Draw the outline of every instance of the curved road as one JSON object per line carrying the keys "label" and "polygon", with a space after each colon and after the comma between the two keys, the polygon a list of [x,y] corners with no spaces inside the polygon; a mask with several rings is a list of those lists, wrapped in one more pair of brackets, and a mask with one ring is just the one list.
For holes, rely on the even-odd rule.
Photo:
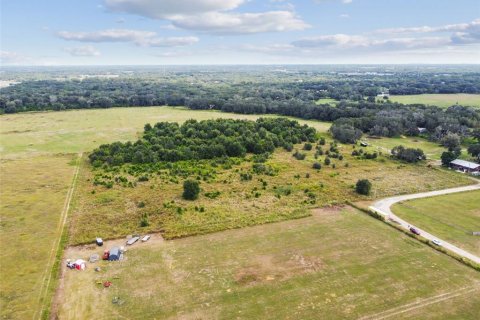
{"label": "curved road", "polygon": [[475,179],[478,183],[474,185],[441,190],[434,191],[393,197],[383,199],[376,202],[371,206],[369,208],[391,220],[392,220],[398,223],[404,228],[408,230],[411,226],[419,231],[421,236],[431,241],[433,240],[437,240],[441,241],[443,247],[463,257],[480,264],[480,257],[477,256],[457,247],[452,244],[440,239],[429,233],[409,223],[395,215],[391,210],[390,207],[397,202],[420,198],[436,196],[459,192],[476,190],[480,190],[480,181]]}

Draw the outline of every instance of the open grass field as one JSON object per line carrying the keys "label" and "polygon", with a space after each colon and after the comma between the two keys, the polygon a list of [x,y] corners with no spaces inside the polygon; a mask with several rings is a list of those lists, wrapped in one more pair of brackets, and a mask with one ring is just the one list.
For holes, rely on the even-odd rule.
{"label": "open grass field", "polygon": [[73,161],[74,155],[59,155],[57,156],[44,156],[26,159],[4,160],[0,161],[0,179],[1,183],[0,202],[1,213],[0,252],[0,272],[1,276],[0,285],[0,314],[2,319],[32,319],[40,304],[40,295],[45,277],[49,273],[48,266],[55,240],[59,238],[61,230],[59,230],[60,216],[74,171]]}
{"label": "open grass field", "polygon": [[412,95],[390,96],[389,98],[391,101],[398,102],[405,104],[416,104],[416,103],[429,105],[433,105],[444,108],[447,108],[458,103],[459,104],[465,106],[470,106],[480,108],[480,94],[421,94],[419,95]]}
{"label": "open grass field", "polygon": [[[26,113],[0,116],[1,221],[0,264],[2,276],[0,283],[0,316],[4,318],[19,319],[32,318],[41,305],[40,292],[45,281],[51,252],[60,235],[56,227],[60,221],[62,210],[74,172],[74,159],[77,153],[91,150],[101,144],[121,140],[134,140],[147,122],[170,121],[182,122],[190,118],[207,119],[223,117],[227,118],[256,119],[255,115],[239,115],[208,111],[190,111],[182,108],[152,107],[150,108],[117,108],[102,110],[78,110],[59,112]],[[311,121],[304,121],[322,131],[326,131],[331,124]]]}
{"label": "open grass field", "polygon": [[[204,207],[202,214],[194,210],[195,205],[179,199],[181,185],[173,182],[164,185],[154,179],[124,191],[119,185],[109,189],[96,188],[96,194],[92,194],[91,171],[83,161],[74,201],[71,219],[72,243],[90,240],[99,233],[107,237],[123,236],[134,231],[161,230],[166,237],[203,233],[255,224],[301,217],[309,214],[307,208],[336,203],[355,197],[352,186],[358,177],[370,177],[374,184],[374,197],[454,186],[470,183],[462,176],[432,168],[403,165],[386,160],[349,160],[350,149],[342,162],[350,162],[351,168],[346,168],[337,162],[337,169],[323,169],[317,173],[310,168],[314,158],[310,153],[303,162],[277,152],[270,161],[281,169],[279,176],[255,176],[251,182],[239,183],[238,174],[219,170],[217,177],[226,177],[226,185],[218,178],[215,183],[202,185],[204,192],[217,190],[222,192],[216,199],[209,199],[202,195],[197,204]],[[100,110],[81,110],[61,112],[29,113],[0,116],[1,216],[1,264],[2,272],[1,291],[1,317],[16,319],[31,318],[40,304],[39,291],[45,278],[46,262],[59,235],[56,227],[61,219],[62,210],[75,169],[74,162],[77,153],[90,151],[101,144],[121,140],[135,140],[146,122],[171,121],[182,122],[193,117],[199,120],[223,117],[228,118],[254,119],[259,116],[239,115],[209,111],[192,111],[180,108],[154,107],[150,108],[120,108]],[[312,121],[299,121],[313,126],[321,132],[326,132],[330,124]],[[139,216],[146,212],[150,223],[148,227],[139,229]],[[167,199],[176,201],[174,205],[163,205]],[[315,194],[315,203],[303,203],[312,199],[310,193]],[[145,208],[139,208],[137,201],[145,201]],[[251,166],[250,161],[239,165],[239,170],[244,166]],[[265,191],[260,179],[268,182]],[[182,214],[176,214],[178,206],[182,208]],[[292,195],[283,195],[288,189]],[[280,199],[275,194],[282,194]],[[312,177],[306,178],[308,172]]]}
{"label": "open grass field", "polygon": [[[479,273],[393,230],[379,221],[348,207],[341,209],[339,207],[315,211],[311,217],[169,241],[163,241],[153,236],[151,242],[137,244],[129,248],[122,262],[98,262],[101,272],[93,272],[94,265],[90,265],[85,272],[65,270],[62,284],[56,302],[58,317],[62,319],[80,318],[85,319],[139,319],[310,319],[326,317],[330,319],[379,319],[385,312],[406,318],[410,315],[420,319],[444,319],[448,317],[458,319],[476,319],[480,311],[479,296],[480,277]],[[87,258],[93,252],[100,253],[103,248],[87,247],[70,247],[65,255],[69,258]],[[96,282],[111,280],[113,285],[107,290]],[[106,245],[125,243],[121,240]],[[453,301],[439,299],[445,296]]]}
{"label": "open grass field", "polygon": [[[147,123],[153,124],[157,122],[168,121],[181,123],[189,119],[195,119],[200,120],[222,118],[245,119],[255,120],[261,116],[257,115],[241,115],[216,111],[190,110],[184,108],[160,107],[146,107],[144,108],[115,108],[107,109],[75,110],[60,112],[25,113],[10,115],[1,115],[0,120],[0,139],[1,145],[0,156],[4,158],[20,153],[27,155],[46,153],[74,153],[90,151],[102,144],[117,141],[126,141],[136,139],[138,133],[143,131],[143,126]],[[299,120],[299,122],[307,124],[324,133],[330,127],[330,123],[314,121]],[[263,117],[271,117],[274,115],[260,115]]]}
{"label": "open grass field", "polygon": [[321,98],[323,99],[319,99],[314,102],[318,105],[323,104],[336,105],[338,102],[339,101],[331,98]]}
{"label": "open grass field", "polygon": [[[441,160],[441,155],[446,149],[438,143],[432,142],[420,137],[409,137],[401,136],[403,137],[383,138],[372,138],[366,137],[361,140],[367,141],[371,146],[376,147],[381,151],[388,153],[396,146],[401,145],[411,148],[419,148],[423,150],[427,157],[427,159],[436,160]],[[462,153],[467,156],[466,154],[466,150],[463,150]]]}
{"label": "open grass field", "polygon": [[[330,166],[323,165],[322,170],[316,170],[311,167],[315,161],[324,162],[325,156],[314,159],[315,147],[310,151],[303,151],[307,156],[305,160],[296,160],[290,152],[278,149],[265,164],[279,171],[276,175],[254,174],[251,180],[245,181],[240,179],[240,173],[251,172],[252,162],[243,162],[228,169],[220,167],[214,168],[214,178],[200,184],[203,190],[199,199],[193,202],[181,199],[183,178],[171,176],[164,172],[158,172],[150,175],[148,182],[137,182],[137,186],[133,188],[115,184],[112,189],[100,185],[94,186],[95,173],[85,159],[78,184],[71,224],[71,244],[89,243],[97,236],[108,238],[122,237],[133,232],[158,231],[168,239],[302,217],[309,214],[306,209],[368,199],[355,193],[354,186],[358,179],[368,178],[373,184],[372,195],[369,199],[445,188],[472,183],[469,179],[452,171],[428,167],[424,165],[405,165],[382,156],[375,160],[360,159],[351,156],[352,146],[343,145],[339,147],[343,160],[333,159]],[[127,177],[130,182],[138,179],[123,172],[119,176]],[[143,227],[139,226],[146,215],[150,225]],[[207,193],[220,193],[216,198],[208,198]],[[302,145],[297,145],[296,149],[302,149]]]}
{"label": "open grass field", "polygon": [[480,236],[475,236],[470,233],[473,231],[480,231],[480,191],[467,192],[421,199],[412,200],[395,204],[392,209],[398,216],[437,236],[442,239],[449,242],[474,254],[480,255]]}

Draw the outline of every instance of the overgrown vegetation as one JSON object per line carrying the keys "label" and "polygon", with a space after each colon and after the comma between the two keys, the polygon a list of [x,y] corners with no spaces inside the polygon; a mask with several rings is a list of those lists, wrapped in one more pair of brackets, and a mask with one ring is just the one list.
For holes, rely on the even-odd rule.
{"label": "overgrown vegetation", "polygon": [[156,163],[161,161],[176,162],[176,161],[210,159],[226,157],[244,157],[247,152],[259,155],[271,154],[277,147],[289,148],[292,144],[308,141],[315,141],[316,130],[305,125],[301,126],[298,122],[282,118],[261,118],[256,121],[224,119],[198,121],[190,120],[181,125],[175,123],[161,122],[154,125],[145,125],[144,133],[142,139],[134,143],[128,142],[124,143],[118,142],[101,146],[89,155],[90,160],[94,166],[98,167],[104,164],[118,166],[127,163],[139,164]]}

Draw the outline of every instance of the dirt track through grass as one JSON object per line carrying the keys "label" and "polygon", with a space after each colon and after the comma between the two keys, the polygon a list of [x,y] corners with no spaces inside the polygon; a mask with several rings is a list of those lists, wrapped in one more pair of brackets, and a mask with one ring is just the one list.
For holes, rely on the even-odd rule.
{"label": "dirt track through grass", "polygon": [[80,168],[80,164],[82,159],[83,153],[80,153],[75,161],[77,162],[70,187],[68,190],[63,209],[60,216],[60,220],[56,232],[57,236],[50,253],[50,257],[46,265],[42,282],[43,285],[41,291],[40,289],[39,303],[41,307],[34,315],[33,319],[37,318],[43,314],[49,308],[51,299],[51,294],[49,295],[50,284],[53,278],[57,275],[52,273],[52,269],[59,251],[64,249],[60,247],[61,236],[65,229],[71,202],[74,192]]}
{"label": "dirt track through grass", "polygon": [[476,285],[462,288],[444,293],[423,299],[397,307],[372,315],[358,319],[359,320],[379,320],[388,319],[401,314],[410,312],[414,310],[423,308],[430,305],[436,304],[468,294],[473,294],[480,289],[480,286]]}

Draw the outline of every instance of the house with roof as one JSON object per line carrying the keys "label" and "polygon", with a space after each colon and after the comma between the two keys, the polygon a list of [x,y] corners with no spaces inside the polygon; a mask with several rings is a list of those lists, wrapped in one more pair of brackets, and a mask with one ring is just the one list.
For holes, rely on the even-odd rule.
{"label": "house with roof", "polygon": [[478,164],[473,162],[457,159],[450,162],[450,166],[451,168],[462,172],[476,174],[480,174],[480,164]]}

